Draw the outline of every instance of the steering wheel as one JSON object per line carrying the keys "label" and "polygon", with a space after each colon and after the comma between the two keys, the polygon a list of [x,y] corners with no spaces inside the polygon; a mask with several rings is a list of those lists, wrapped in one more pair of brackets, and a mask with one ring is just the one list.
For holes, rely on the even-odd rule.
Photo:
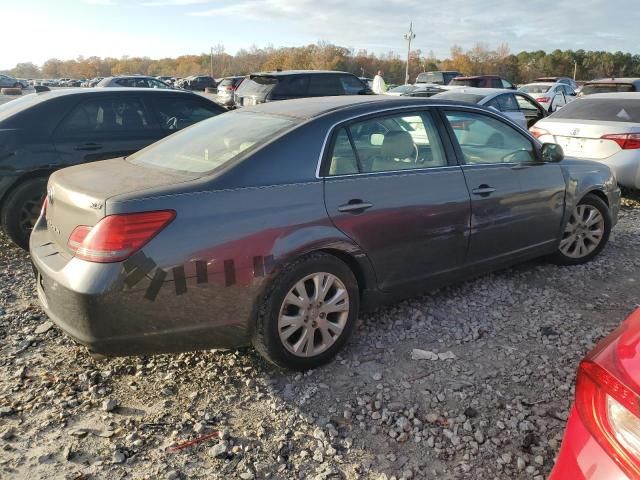
{"label": "steering wheel", "polygon": [[[502,163],[522,163],[522,161],[531,161],[530,155],[527,151],[522,149],[518,149],[508,153],[502,157]],[[527,158],[522,160],[518,160],[518,155],[523,155],[521,154],[525,154]]]}
{"label": "steering wheel", "polygon": [[178,119],[174,116],[175,117],[171,117],[167,118],[166,123],[167,126],[169,130],[177,130]]}

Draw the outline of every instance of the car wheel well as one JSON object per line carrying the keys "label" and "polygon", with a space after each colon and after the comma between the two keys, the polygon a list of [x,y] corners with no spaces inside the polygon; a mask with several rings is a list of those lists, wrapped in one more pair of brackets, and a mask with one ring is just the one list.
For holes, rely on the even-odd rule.
{"label": "car wheel well", "polygon": [[609,207],[609,201],[605,193],[599,190],[593,190],[588,192],[585,196],[590,195],[595,196],[599,198]]}
{"label": "car wheel well", "polygon": [[317,251],[326,253],[336,257],[342,261],[347,265],[354,275],[358,284],[358,288],[361,296],[366,287],[366,279],[365,274],[357,260],[351,255],[341,250],[328,248],[326,249],[322,249]]}
{"label": "car wheel well", "polygon": [[7,190],[2,198],[0,198],[0,211],[4,208],[4,204],[6,200],[15,189],[25,182],[33,179],[38,178],[44,177],[45,178],[50,176],[55,170],[37,170],[27,173],[22,176]]}

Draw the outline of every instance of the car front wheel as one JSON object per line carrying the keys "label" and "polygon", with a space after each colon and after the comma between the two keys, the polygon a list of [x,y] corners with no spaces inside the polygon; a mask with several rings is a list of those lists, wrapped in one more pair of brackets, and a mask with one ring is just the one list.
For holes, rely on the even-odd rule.
{"label": "car front wheel", "polygon": [[355,276],[346,264],[334,256],[324,253],[315,253],[302,258],[283,270],[270,287],[260,307],[253,342],[256,349],[271,362],[281,367],[299,370],[315,368],[331,360],[345,345],[356,323],[359,306],[359,290]]}
{"label": "car front wheel", "polygon": [[575,207],[566,226],[554,259],[558,264],[567,265],[576,265],[588,262],[600,253],[608,241],[611,229],[611,220],[609,210],[605,202],[595,195],[586,195]]}

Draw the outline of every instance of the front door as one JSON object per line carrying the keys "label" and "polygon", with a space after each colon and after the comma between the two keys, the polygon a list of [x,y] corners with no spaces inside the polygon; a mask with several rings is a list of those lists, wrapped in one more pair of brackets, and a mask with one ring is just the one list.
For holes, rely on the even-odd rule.
{"label": "front door", "polygon": [[63,164],[70,165],[125,156],[129,155],[152,143],[161,137],[162,133],[152,125],[151,117],[138,97],[133,95],[111,95],[99,94],[82,101],[64,118],[56,129],[53,136],[55,145]]}
{"label": "front door", "polygon": [[471,238],[466,263],[471,264],[493,260],[503,257],[523,255],[534,251],[553,250],[557,241],[562,221],[565,189],[565,180],[559,165],[540,162],[534,145],[529,138],[499,117],[486,113],[457,110],[452,109],[445,112],[453,137],[457,142],[458,153],[464,164],[462,168],[471,194]]}
{"label": "front door", "polygon": [[362,248],[372,262],[381,290],[391,290],[410,283],[413,288],[431,277],[460,268],[467,248],[470,207],[469,196],[461,168],[448,162],[453,155],[442,143],[438,126],[428,111],[388,115],[355,122],[337,129],[325,160],[325,199],[327,210],[334,224]]}

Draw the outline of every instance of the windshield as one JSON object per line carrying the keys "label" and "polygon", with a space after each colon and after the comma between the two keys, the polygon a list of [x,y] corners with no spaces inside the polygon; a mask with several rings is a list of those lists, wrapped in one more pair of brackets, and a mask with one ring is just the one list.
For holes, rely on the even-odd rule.
{"label": "windshield", "polygon": [[530,94],[539,94],[548,92],[551,88],[551,86],[543,85],[539,85],[534,84],[530,85],[526,85],[518,89],[522,92]]}
{"label": "windshield", "polygon": [[565,119],[593,120],[615,122],[627,122],[640,123],[640,98],[636,99],[622,98],[624,99],[594,98],[581,98],[577,100],[569,103],[552,115],[550,118]]}
{"label": "windshield", "polygon": [[252,76],[244,80],[238,89],[237,94],[240,96],[266,96],[278,83],[278,79],[272,76]]}
{"label": "windshield", "polygon": [[146,148],[127,158],[131,163],[146,165],[190,173],[204,173],[209,172],[261,146],[282,132],[293,127],[298,122],[294,119],[248,112],[235,112],[214,117],[196,124]]}
{"label": "windshield", "polygon": [[599,84],[588,84],[583,87],[581,91],[582,95],[586,95],[598,93],[612,93],[631,92],[635,91],[634,85],[625,83],[603,83]]}

